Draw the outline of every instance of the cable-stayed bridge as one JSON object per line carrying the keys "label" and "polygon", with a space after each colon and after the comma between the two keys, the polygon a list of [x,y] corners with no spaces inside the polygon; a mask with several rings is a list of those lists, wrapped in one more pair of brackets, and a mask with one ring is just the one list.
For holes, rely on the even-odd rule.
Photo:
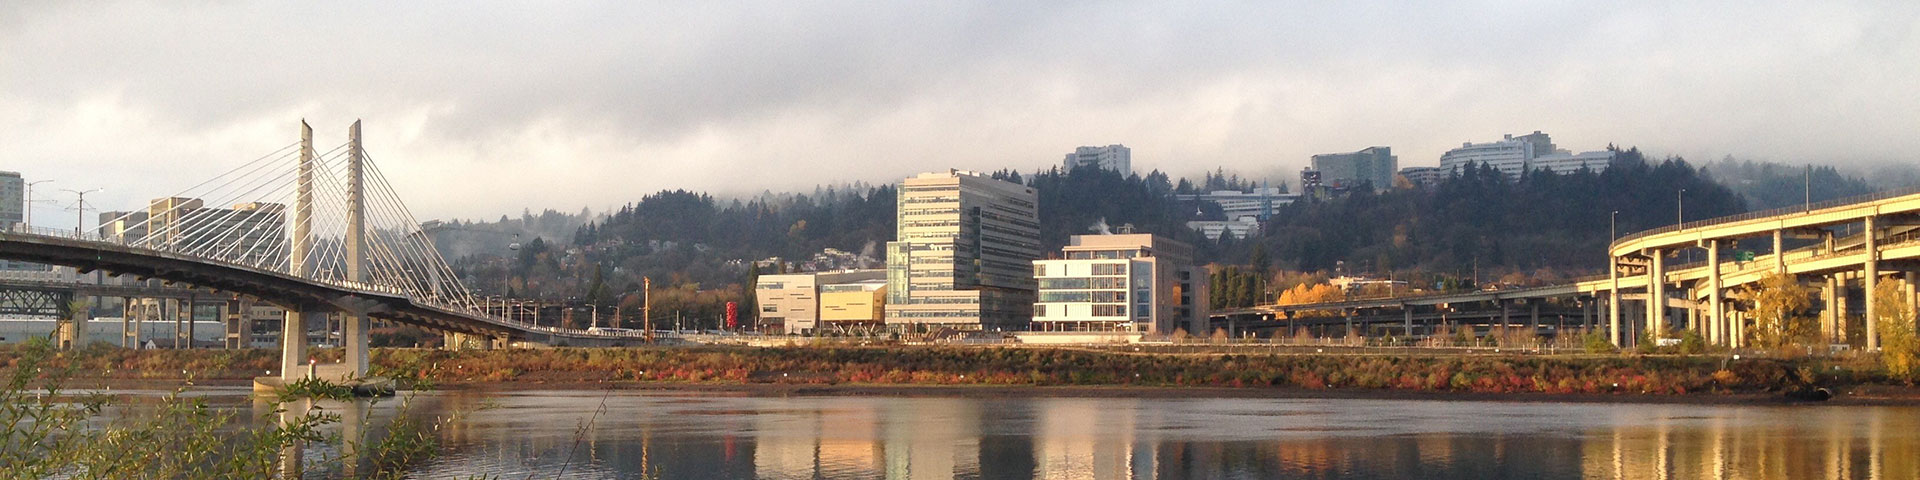
{"label": "cable-stayed bridge", "polygon": [[455,344],[496,345],[512,341],[608,345],[641,340],[643,333],[587,331],[541,326],[489,315],[441,256],[362,144],[359,121],[354,122],[345,143],[324,150],[314,147],[312,128],[302,122],[299,140],[176,193],[150,201],[148,208],[103,218],[98,231],[25,228],[0,233],[0,258],[72,267],[83,273],[100,272],[180,284],[242,296],[284,307],[282,376],[290,378],[306,374],[307,324],[328,315],[344,316],[345,365],[342,374],[356,378],[366,375],[369,322],[372,318],[444,331]]}

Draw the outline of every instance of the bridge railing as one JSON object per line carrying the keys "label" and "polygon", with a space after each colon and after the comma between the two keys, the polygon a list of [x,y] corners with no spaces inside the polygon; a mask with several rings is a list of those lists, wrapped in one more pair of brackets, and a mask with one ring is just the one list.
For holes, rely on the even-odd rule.
{"label": "bridge railing", "polygon": [[1804,213],[1860,203],[1870,202],[1911,195],[1920,194],[1920,186],[1915,186],[1835,199],[1795,207],[1790,206],[1676,224],[1628,234],[1612,242],[1609,246],[1609,250],[1623,243],[1655,235],[1709,226],[1726,224],[1797,213]]}
{"label": "bridge railing", "polygon": [[11,233],[26,234],[40,236],[98,242],[106,241],[96,232],[90,232],[83,229],[70,229],[35,226],[29,226],[21,224],[14,224],[5,231]]}

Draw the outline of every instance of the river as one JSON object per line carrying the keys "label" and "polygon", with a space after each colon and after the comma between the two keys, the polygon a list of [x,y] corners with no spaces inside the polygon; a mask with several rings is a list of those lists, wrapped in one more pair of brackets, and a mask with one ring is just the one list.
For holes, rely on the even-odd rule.
{"label": "river", "polygon": [[[706,392],[576,391],[429,392],[413,396],[408,415],[445,420],[439,431],[447,452],[414,471],[421,478],[485,476],[504,478],[808,479],[813,478],[984,479],[1449,478],[1920,478],[1920,408],[1810,405],[1783,406],[1323,399],[1214,398],[823,396],[774,397]],[[380,425],[395,414],[400,399],[375,402],[319,402],[321,408],[345,414],[349,421],[330,427],[350,438],[379,430],[348,424]],[[238,389],[198,390],[224,408],[250,410],[265,421],[267,408]],[[319,446],[308,457],[323,457],[332,447]]]}

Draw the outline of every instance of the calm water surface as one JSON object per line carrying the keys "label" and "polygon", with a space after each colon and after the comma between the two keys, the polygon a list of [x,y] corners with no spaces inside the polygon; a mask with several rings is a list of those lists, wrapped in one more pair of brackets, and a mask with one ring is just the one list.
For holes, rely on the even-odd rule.
{"label": "calm water surface", "polygon": [[[939,479],[1486,478],[1920,478],[1920,409],[1906,407],[1728,406],[1317,399],[950,398],[940,397],[828,396],[777,397],[673,392],[516,391],[423,393],[416,397],[408,415],[454,418],[439,432],[451,451],[415,472],[418,477],[574,478],[763,479],[862,478]],[[348,438],[381,434],[378,429],[347,424],[383,425],[400,402],[390,399],[372,404],[321,402],[320,407],[345,414],[350,420],[335,428]],[[205,392],[233,408],[267,411],[237,390]],[[331,446],[310,448],[306,455],[327,455]]]}

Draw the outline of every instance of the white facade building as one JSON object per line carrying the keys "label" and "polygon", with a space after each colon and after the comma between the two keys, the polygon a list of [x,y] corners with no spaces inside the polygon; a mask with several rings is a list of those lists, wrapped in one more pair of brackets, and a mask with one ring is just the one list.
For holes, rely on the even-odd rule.
{"label": "white facade building", "polygon": [[1529,162],[1528,168],[1532,170],[1549,170],[1554,173],[1563,175],[1577,172],[1583,168],[1589,171],[1597,173],[1606,170],[1611,164],[1615,157],[1615,152],[1603,150],[1578,153],[1573,153],[1561,151],[1536,157]]}
{"label": "white facade building", "polygon": [[1207,202],[1217,205],[1228,220],[1207,220],[1186,222],[1189,228],[1201,232],[1210,239],[1217,240],[1223,235],[1231,235],[1235,238],[1246,238],[1259,230],[1263,219],[1270,218],[1277,208],[1293,203],[1300,198],[1299,194],[1283,193],[1280,187],[1261,187],[1249,192],[1225,190],[1204,193],[1175,195],[1177,200]]}
{"label": "white facade building", "polygon": [[1184,194],[1176,195],[1176,200],[1210,202],[1219,206],[1226,218],[1235,219],[1246,217],[1261,219],[1270,217],[1274,209],[1297,201],[1301,195],[1284,193],[1277,187],[1261,187],[1247,193],[1235,190],[1224,190],[1195,194]]}
{"label": "white facade building", "polygon": [[1116,172],[1125,175],[1132,173],[1130,161],[1130,149],[1120,144],[1115,144],[1103,147],[1083,146],[1078,148],[1072,153],[1066,154],[1063,164],[1063,172],[1070,172],[1076,168],[1085,167],[1095,167]]}
{"label": "white facade building", "polygon": [[1219,240],[1222,235],[1230,235],[1236,239],[1245,239],[1252,235],[1260,229],[1261,223],[1256,217],[1244,216],[1233,220],[1221,221],[1190,221],[1186,223],[1186,227],[1200,232],[1210,240]]}
{"label": "white facade building", "polygon": [[1558,149],[1552,142],[1549,135],[1536,130],[1531,134],[1516,137],[1509,134],[1499,141],[1487,143],[1463,143],[1462,147],[1447,151],[1440,159],[1440,170],[1445,174],[1458,174],[1464,166],[1469,164],[1490,166],[1510,179],[1518,179],[1527,171],[1546,169],[1558,174],[1565,174],[1577,171],[1583,167],[1594,172],[1604,171],[1610,164],[1613,158],[1613,151],[1597,151],[1574,154],[1566,150]]}
{"label": "white facade building", "polygon": [[1033,329],[1044,331],[1127,332],[1163,335],[1182,328],[1190,332],[1203,331],[1207,316],[1205,302],[1208,274],[1191,265],[1191,246],[1148,234],[1121,234],[1117,235],[1076,235],[1063,250],[1066,259],[1035,260],[1033,269],[1039,286],[1038,298],[1034,306]]}

